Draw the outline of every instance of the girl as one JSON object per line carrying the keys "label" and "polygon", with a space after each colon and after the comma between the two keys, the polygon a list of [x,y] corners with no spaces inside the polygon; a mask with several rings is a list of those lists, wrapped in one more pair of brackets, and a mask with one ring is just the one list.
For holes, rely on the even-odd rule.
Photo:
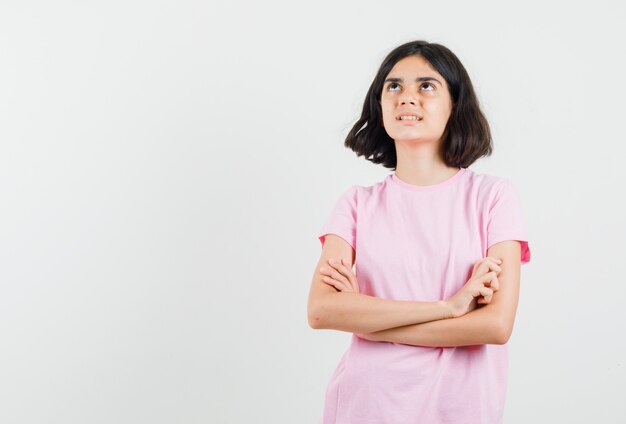
{"label": "girl", "polygon": [[473,172],[468,167],[478,159],[493,152],[489,126],[479,106],[470,78],[457,57],[443,45],[415,40],[397,47],[385,57],[367,93],[361,116],[347,136],[345,146],[374,163],[393,170],[383,181],[370,186],[353,185],[340,196],[319,234],[322,253],[312,281],[307,308],[310,327],[353,332],[350,344],[327,385],[322,423],[360,423],[501,424],[507,386],[508,346],[518,302],[521,264],[531,260],[518,191],[509,179]]}

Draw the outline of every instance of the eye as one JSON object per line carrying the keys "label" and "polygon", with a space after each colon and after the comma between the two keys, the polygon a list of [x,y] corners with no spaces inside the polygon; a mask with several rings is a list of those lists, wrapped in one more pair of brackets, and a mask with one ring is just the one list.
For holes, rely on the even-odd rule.
{"label": "eye", "polygon": [[[425,82],[419,87],[423,87],[427,86],[431,88],[429,89],[425,90],[427,91],[433,91],[437,88],[434,85],[428,82]],[[387,90],[390,91],[398,91],[393,89],[391,88],[396,86],[399,87],[399,84],[392,82],[387,86]]]}

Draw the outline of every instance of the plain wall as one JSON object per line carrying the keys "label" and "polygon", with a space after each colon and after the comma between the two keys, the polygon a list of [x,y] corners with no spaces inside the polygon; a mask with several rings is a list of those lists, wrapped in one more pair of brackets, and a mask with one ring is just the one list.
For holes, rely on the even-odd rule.
{"label": "plain wall", "polygon": [[467,68],[493,132],[495,152],[471,166],[474,171],[512,179],[522,199],[532,258],[522,269],[520,301],[512,340],[505,423],[616,422],[626,416],[626,403],[623,253],[626,233],[624,103],[624,4],[616,2],[526,2],[510,5],[494,2],[224,2],[127,0],[103,2],[3,1],[0,7],[0,421],[10,423],[315,423],[320,419],[326,385],[350,339],[350,333],[309,328],[306,316],[307,295],[322,247],[316,236],[338,196],[353,184],[372,185],[391,172],[343,148],[343,140],[359,115],[368,88],[385,54],[401,43],[419,38],[445,44]]}

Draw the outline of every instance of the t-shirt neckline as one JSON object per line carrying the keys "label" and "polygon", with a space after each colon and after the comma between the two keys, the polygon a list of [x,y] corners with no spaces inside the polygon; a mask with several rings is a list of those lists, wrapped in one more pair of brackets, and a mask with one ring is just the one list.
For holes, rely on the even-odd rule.
{"label": "t-shirt neckline", "polygon": [[436,190],[449,185],[457,180],[466,172],[467,168],[463,168],[461,167],[458,172],[451,177],[439,183],[434,184],[430,185],[416,185],[406,182],[402,180],[396,175],[395,170],[389,177],[390,181],[391,181],[396,185],[404,189],[415,191],[431,191]]}

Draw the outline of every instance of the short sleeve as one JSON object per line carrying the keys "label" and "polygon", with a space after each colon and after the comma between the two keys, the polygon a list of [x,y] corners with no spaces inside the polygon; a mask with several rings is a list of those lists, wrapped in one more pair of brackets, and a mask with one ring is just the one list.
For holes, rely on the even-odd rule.
{"label": "short sleeve", "polygon": [[323,246],[327,234],[331,233],[339,236],[348,242],[356,252],[356,241],[357,203],[358,186],[353,186],[342,194],[336,202],[329,216],[318,233],[318,238]]}
{"label": "short sleeve", "polygon": [[521,242],[521,263],[524,264],[530,261],[530,252],[527,234],[524,222],[523,211],[519,195],[515,186],[509,179],[503,179],[490,206],[488,217],[487,230],[487,249],[496,243],[507,240],[516,240]]}

